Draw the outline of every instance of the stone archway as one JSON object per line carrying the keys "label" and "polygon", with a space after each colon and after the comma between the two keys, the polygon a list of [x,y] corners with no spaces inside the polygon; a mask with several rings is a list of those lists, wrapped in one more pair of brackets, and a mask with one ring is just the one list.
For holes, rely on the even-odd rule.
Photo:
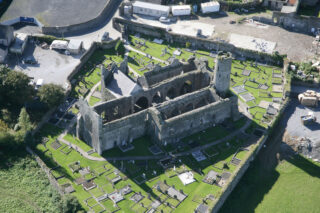
{"label": "stone archway", "polygon": [[192,92],[193,88],[192,87],[192,82],[189,80],[188,80],[184,82],[180,89],[180,95],[184,95],[184,94]]}
{"label": "stone archway", "polygon": [[176,97],[176,93],[173,87],[172,87],[167,91],[166,95],[166,99],[174,99]]}
{"label": "stone archway", "polygon": [[162,100],[160,92],[159,91],[153,96],[152,100],[152,104],[158,104],[162,102]]}
{"label": "stone archway", "polygon": [[143,96],[139,98],[135,103],[134,110],[135,112],[139,112],[140,111],[148,108],[149,106],[149,102],[147,98]]}

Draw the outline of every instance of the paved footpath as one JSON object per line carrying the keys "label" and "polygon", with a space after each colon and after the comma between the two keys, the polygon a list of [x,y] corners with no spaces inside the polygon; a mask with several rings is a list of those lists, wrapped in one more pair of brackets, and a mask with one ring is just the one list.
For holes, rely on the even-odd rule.
{"label": "paved footpath", "polygon": [[[72,128],[76,122],[76,118],[74,118],[64,132],[60,135],[58,139],[62,142],[70,146],[75,150],[79,152],[81,155],[90,160],[97,161],[103,161],[124,160],[148,160],[161,159],[167,157],[171,155],[165,155],[147,156],[136,156],[114,157],[105,157],[107,158],[100,157],[95,157],[90,155],[78,146],[69,142],[62,138],[67,134],[68,130]],[[238,134],[242,132],[247,128],[248,128],[252,121],[248,119],[245,125],[239,129],[233,132],[227,136],[223,138],[204,145],[191,149],[191,150],[172,155],[170,156],[180,157],[183,156],[191,154],[193,152],[202,150],[214,145],[224,142],[231,139]]]}

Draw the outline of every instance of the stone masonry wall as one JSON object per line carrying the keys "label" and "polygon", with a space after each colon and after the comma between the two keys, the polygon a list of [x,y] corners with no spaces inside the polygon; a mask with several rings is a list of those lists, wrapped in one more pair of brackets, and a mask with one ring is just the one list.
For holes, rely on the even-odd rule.
{"label": "stone masonry wall", "polygon": [[320,26],[320,18],[307,16],[302,16],[282,13],[280,12],[275,11],[274,10],[272,20],[273,18],[274,23],[286,29],[297,31],[310,34],[312,33],[312,29],[313,27],[316,31]]}

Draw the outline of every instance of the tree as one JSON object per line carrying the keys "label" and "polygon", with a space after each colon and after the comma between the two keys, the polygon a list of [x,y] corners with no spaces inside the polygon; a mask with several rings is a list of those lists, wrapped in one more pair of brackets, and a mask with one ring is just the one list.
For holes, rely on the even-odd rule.
{"label": "tree", "polygon": [[22,129],[20,129],[24,134],[31,130],[33,126],[30,119],[29,115],[24,107],[21,110],[18,121],[19,121],[19,127]]}
{"label": "tree", "polygon": [[5,75],[1,75],[0,78],[0,83],[2,83],[2,87],[0,93],[1,91],[1,97],[0,99],[5,101],[1,103],[5,103],[9,105],[23,105],[26,101],[31,100],[32,97],[34,93],[34,88],[29,84],[30,80],[28,76],[26,74],[19,72],[11,70],[9,71],[7,70],[3,71],[3,68],[0,72],[5,73],[7,74]]}
{"label": "tree", "polygon": [[64,89],[59,85],[54,84],[50,83],[52,84],[46,84],[41,87],[40,88],[38,91],[38,95],[40,99],[40,101],[44,103],[50,108],[57,106],[61,103],[65,95],[64,93]]}
{"label": "tree", "polygon": [[124,55],[125,51],[125,48],[123,43],[120,39],[119,42],[118,40],[115,46],[115,50],[117,53],[117,55]]}

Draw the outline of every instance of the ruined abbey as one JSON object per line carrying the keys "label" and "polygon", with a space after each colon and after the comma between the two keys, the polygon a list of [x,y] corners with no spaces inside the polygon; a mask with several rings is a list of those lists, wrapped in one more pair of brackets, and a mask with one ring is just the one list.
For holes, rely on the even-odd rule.
{"label": "ruined abbey", "polygon": [[[105,101],[97,104],[91,108],[85,100],[79,100],[80,117],[78,117],[77,128],[77,135],[96,150],[100,154],[105,150],[111,149],[116,146],[124,146],[132,142],[135,139],[147,135],[155,142],[164,145],[170,143],[174,143],[185,137],[222,122],[228,118],[237,119],[239,115],[237,101],[237,97],[229,93],[229,86],[232,58],[229,53],[225,54],[221,53],[216,58],[215,70],[211,70],[208,66],[208,62],[206,58],[197,59],[193,57],[186,62],[174,61],[169,65],[164,67],[155,66],[152,71],[146,72],[144,76],[138,78],[135,82],[129,79],[123,66],[110,65],[107,69],[102,68],[101,77],[101,93]],[[113,82],[118,76],[128,78],[128,83],[122,79],[122,86]]]}

